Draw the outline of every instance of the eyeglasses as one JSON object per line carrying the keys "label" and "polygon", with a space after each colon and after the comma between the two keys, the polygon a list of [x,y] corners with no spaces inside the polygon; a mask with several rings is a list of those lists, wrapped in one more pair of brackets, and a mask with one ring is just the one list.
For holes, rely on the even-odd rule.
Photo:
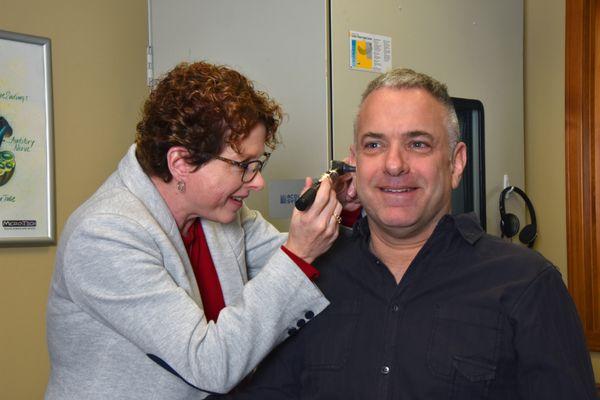
{"label": "eyeglasses", "polygon": [[260,159],[245,161],[240,162],[219,156],[215,155],[212,155],[212,158],[220,160],[225,162],[231,165],[241,168],[243,170],[242,179],[241,177],[243,183],[247,183],[252,181],[258,173],[262,171],[268,160],[271,154],[268,152],[264,152]]}

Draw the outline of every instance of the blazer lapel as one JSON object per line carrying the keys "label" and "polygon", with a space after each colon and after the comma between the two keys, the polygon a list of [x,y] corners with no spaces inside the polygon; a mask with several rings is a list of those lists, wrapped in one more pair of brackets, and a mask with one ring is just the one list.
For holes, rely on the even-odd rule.
{"label": "blazer lapel", "polygon": [[202,219],[202,226],[219,279],[223,293],[224,300],[226,305],[232,303],[241,295],[244,285],[247,280],[247,274],[244,255],[245,251],[244,238],[243,231],[238,220],[226,225]]}
{"label": "blazer lapel", "polygon": [[186,249],[175,221],[167,205],[162,197],[149,178],[141,168],[135,155],[135,150],[136,146],[132,145],[126,155],[119,164],[118,173],[125,186],[139,199],[154,217],[168,237],[181,261],[182,271],[178,268],[174,270],[167,265],[164,265],[180,287],[181,286],[200,306],[201,298],[193,270]]}

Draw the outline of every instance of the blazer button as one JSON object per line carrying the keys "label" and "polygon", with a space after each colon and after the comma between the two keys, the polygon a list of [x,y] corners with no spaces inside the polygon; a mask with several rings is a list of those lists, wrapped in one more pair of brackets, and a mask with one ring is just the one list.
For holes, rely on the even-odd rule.
{"label": "blazer button", "polygon": [[385,375],[389,374],[390,370],[390,367],[388,366],[383,366],[381,369],[381,373]]}
{"label": "blazer button", "polygon": [[314,316],[314,312],[310,311],[307,311],[305,314],[305,318],[309,320],[313,318]]}
{"label": "blazer button", "polygon": [[307,322],[303,319],[301,319],[297,321],[297,326],[298,328],[302,328],[306,323]]}

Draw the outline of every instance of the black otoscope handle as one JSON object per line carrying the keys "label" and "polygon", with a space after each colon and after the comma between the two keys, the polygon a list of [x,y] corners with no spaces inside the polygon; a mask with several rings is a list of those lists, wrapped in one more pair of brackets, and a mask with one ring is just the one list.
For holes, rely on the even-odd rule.
{"label": "black otoscope handle", "polygon": [[295,203],[295,207],[300,211],[304,211],[310,207],[313,203],[315,199],[316,195],[321,183],[320,181],[317,181],[297,199]]}
{"label": "black otoscope handle", "polygon": [[315,182],[295,203],[295,207],[300,211],[304,211],[312,205],[314,201],[322,180],[328,177],[334,182],[339,176],[344,174],[348,172],[355,172],[355,167],[340,161],[333,160],[331,163],[331,169],[323,175],[319,181]]}

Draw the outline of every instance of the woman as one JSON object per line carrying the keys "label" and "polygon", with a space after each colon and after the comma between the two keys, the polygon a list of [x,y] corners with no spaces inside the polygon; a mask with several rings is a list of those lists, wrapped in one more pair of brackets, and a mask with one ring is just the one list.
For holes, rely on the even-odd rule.
{"label": "woman", "polygon": [[267,352],[327,306],[327,301],[309,278],[319,273],[309,264],[329,247],[337,235],[340,206],[328,181],[322,184],[313,206],[306,213],[293,213],[289,236],[280,234],[256,212],[248,209],[242,201],[252,192],[263,189],[262,169],[269,158],[264,146],[274,148],[281,115],[281,108],[236,71],[202,62],[178,65],[160,81],[147,100],[134,144],[120,163],[116,172],[71,216],[61,236],[47,310],[48,342],[52,368],[46,399],[201,399],[211,392],[227,392],[257,365]]}

